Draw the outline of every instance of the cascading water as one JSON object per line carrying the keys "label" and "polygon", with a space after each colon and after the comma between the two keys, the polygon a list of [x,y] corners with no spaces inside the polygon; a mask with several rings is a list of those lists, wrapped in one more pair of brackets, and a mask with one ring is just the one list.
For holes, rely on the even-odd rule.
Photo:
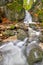
{"label": "cascading water", "polygon": [[[6,42],[4,45],[0,46],[0,55],[2,55],[0,56],[1,59],[0,59],[0,65],[28,65],[28,63],[26,59],[27,56],[26,55],[28,55],[28,52],[31,52],[29,51],[32,48],[36,46],[37,46],[38,42],[39,39],[38,40],[40,33],[39,31],[38,32],[29,27],[29,25],[31,23],[31,24],[35,22],[32,22],[32,18],[29,12],[29,13],[26,11],[26,15],[24,21],[25,24],[28,25],[28,35],[30,36],[28,38],[27,37],[22,41],[21,40],[11,41],[10,42]],[[5,7],[5,14],[7,10],[6,10],[6,7]],[[43,62],[40,64],[43,65]],[[2,0],[0,0],[2,2]],[[4,2],[5,0],[3,0]],[[11,0],[9,0],[11,2]],[[28,39],[28,42],[27,42]],[[7,2],[7,0],[6,1]],[[2,56],[2,58],[1,57]],[[1,4],[2,5],[2,4]],[[26,56],[26,57],[25,57]],[[37,64],[36,65],[37,65]]]}

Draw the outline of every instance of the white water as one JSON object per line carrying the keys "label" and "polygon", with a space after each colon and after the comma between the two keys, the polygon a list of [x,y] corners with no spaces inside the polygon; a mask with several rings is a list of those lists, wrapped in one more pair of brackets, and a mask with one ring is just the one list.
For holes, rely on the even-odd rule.
{"label": "white water", "polygon": [[24,20],[24,24],[25,23],[27,24],[32,23],[32,18],[29,12],[27,11],[26,10],[26,15]]}
{"label": "white water", "polygon": [[0,48],[1,53],[2,51],[3,61],[1,59],[0,64],[1,65],[28,65],[25,57],[21,51],[21,49],[17,46],[13,46],[15,45],[11,42],[7,43],[9,44],[2,45]]}

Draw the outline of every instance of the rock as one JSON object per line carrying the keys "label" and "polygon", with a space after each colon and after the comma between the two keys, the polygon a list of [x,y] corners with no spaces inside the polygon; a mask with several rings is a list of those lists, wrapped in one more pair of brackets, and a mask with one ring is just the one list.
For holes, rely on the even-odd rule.
{"label": "rock", "polygon": [[16,24],[15,27],[18,28],[26,30],[28,30],[27,24],[26,26],[23,22],[20,22]]}
{"label": "rock", "polygon": [[40,42],[39,46],[42,48],[43,51],[43,43]]}
{"label": "rock", "polygon": [[23,7],[23,0],[16,0],[16,3],[15,0],[13,0],[13,2],[7,4],[5,9],[6,15],[7,18],[12,21],[16,20],[20,20],[24,19],[25,15],[25,9]]}
{"label": "rock", "polygon": [[17,38],[20,40],[24,40],[27,36],[26,32],[24,30],[20,29],[17,30],[18,34],[17,32]]}
{"label": "rock", "polygon": [[43,57],[43,50],[42,52],[41,48],[36,47],[36,48],[31,49],[27,58],[27,60],[29,64],[30,65],[37,64],[37,63],[42,61]]}
{"label": "rock", "polygon": [[8,38],[3,40],[3,42],[12,41],[17,40],[17,36],[15,35],[16,36],[12,36]]}
{"label": "rock", "polygon": [[1,33],[5,36],[11,36],[15,35],[15,32],[12,30],[6,30]]}
{"label": "rock", "polygon": [[43,43],[43,35],[40,35],[39,39],[41,43],[42,41]]}
{"label": "rock", "polygon": [[0,34],[0,38],[2,35],[3,34]]}
{"label": "rock", "polygon": [[38,40],[41,33],[39,32],[41,31],[37,31],[29,27],[28,29],[30,30],[28,32],[29,36],[29,40],[30,42],[34,40]]}

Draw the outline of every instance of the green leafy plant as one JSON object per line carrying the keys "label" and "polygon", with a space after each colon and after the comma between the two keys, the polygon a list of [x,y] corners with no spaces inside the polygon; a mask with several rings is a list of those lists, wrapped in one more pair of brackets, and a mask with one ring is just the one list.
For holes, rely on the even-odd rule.
{"label": "green leafy plant", "polygon": [[43,21],[43,0],[36,0],[36,1],[33,5],[32,9],[31,9],[33,20],[33,21],[42,23]]}
{"label": "green leafy plant", "polygon": [[23,0],[23,5],[26,10],[30,10],[32,7],[34,0]]}
{"label": "green leafy plant", "polygon": [[11,25],[10,29],[14,29],[16,27],[13,25]]}

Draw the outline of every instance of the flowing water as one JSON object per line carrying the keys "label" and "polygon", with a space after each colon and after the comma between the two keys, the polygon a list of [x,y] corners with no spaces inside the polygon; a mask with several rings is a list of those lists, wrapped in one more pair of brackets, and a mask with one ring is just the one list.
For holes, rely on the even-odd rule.
{"label": "flowing water", "polygon": [[[28,27],[29,32],[28,30],[29,39],[27,37],[22,41],[19,40],[13,41],[8,42],[1,46],[0,47],[0,56],[1,54],[0,58],[1,58],[0,61],[0,65],[28,65],[28,63],[26,59],[25,54],[26,48],[27,50],[27,54],[29,50],[29,49],[35,46],[33,45],[36,44],[37,46],[38,42],[38,39],[40,34],[39,30],[38,32],[34,30],[33,29]],[[24,20],[24,23],[29,25],[29,23],[32,23],[32,18],[30,14],[30,12],[29,14],[26,10],[26,16]],[[29,42],[27,44],[27,40],[29,40]],[[36,64],[34,65],[39,65],[39,64],[40,63]],[[43,65],[43,61],[42,63],[40,65]],[[25,46],[28,45],[27,47]],[[1,57],[2,56],[2,59]]]}

